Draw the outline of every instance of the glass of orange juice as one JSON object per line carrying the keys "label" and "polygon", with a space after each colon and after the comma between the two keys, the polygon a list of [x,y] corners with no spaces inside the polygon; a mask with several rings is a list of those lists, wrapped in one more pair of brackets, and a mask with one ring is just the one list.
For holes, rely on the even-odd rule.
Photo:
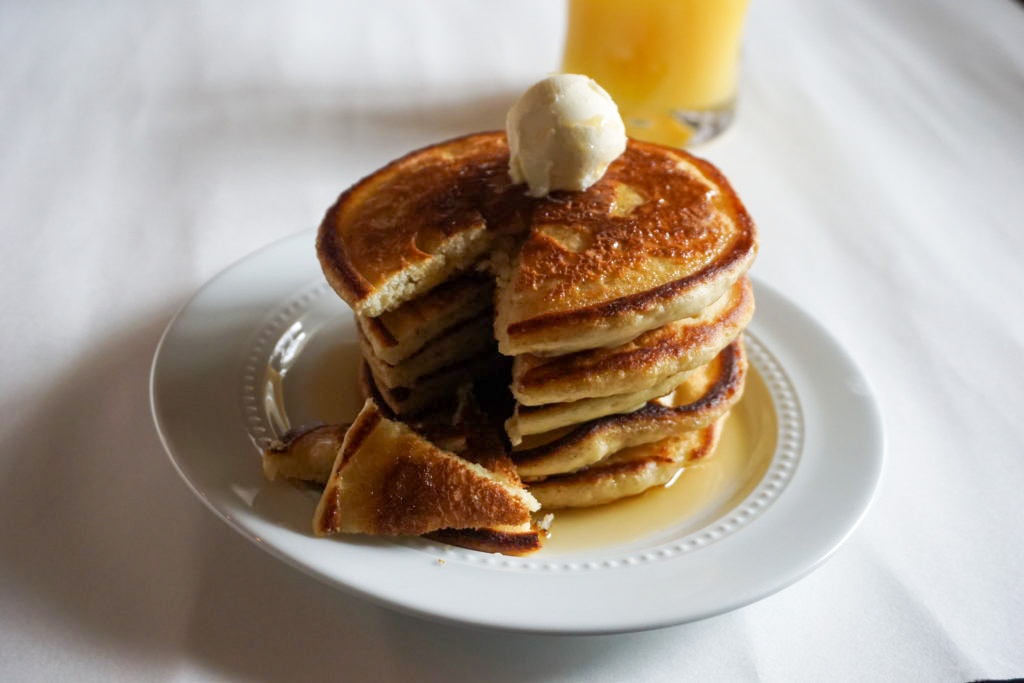
{"label": "glass of orange juice", "polygon": [[569,19],[562,71],[588,75],[609,91],[618,104],[630,136],[676,146],[699,144],[719,134],[732,122],[736,100],[742,32],[748,0],[569,0]]}

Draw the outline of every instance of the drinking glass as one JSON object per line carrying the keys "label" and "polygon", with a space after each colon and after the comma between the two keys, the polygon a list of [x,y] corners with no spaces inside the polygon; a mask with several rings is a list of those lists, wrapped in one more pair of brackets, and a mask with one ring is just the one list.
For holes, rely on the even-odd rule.
{"label": "drinking glass", "polygon": [[725,130],[734,118],[742,35],[748,0],[569,0],[569,18],[562,71],[584,74],[598,81],[616,100],[630,136],[676,146],[695,145],[708,140]]}

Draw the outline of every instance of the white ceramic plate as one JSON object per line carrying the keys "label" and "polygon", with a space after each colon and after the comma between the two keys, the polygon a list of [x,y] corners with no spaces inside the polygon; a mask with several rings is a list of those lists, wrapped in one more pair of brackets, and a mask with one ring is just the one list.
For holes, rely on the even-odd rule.
{"label": "white ceramic plate", "polygon": [[877,408],[865,379],[837,342],[806,314],[769,287],[755,280],[758,311],[746,337],[751,363],[773,415],[772,434],[753,435],[771,446],[765,468],[735,497],[714,501],[714,509],[666,521],[642,538],[620,538],[581,549],[514,558],[453,548],[421,539],[315,538],[309,528],[317,493],[288,484],[263,480],[257,448],[289,426],[313,417],[328,421],[352,418],[361,402],[355,380],[357,348],[349,309],[323,284],[311,231],[291,236],[243,259],[205,285],[170,323],[156,352],[151,379],[151,400],[158,432],[173,463],[194,493],[230,526],[272,554],[326,582],[389,607],[428,618],[476,626],[546,633],[608,633],[655,628],[704,618],[754,602],[798,580],[826,560],[851,533],[868,508],[882,471],[883,435]]}

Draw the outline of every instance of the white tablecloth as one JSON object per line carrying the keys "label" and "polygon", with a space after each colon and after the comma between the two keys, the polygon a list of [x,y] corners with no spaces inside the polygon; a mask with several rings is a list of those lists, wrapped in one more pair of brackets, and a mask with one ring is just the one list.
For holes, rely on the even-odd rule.
{"label": "white tablecloth", "polygon": [[288,233],[314,226],[341,188],[415,146],[465,132],[499,126],[513,96],[558,65],[565,15],[560,2],[223,2],[7,2],[0,7],[0,222],[3,238],[0,317],[0,680],[586,680],[956,680],[1024,675],[1024,419],[1024,268],[1024,7],[1009,0],[824,3],[813,0],[754,0],[749,23],[740,117],[732,132],[702,151],[729,175],[761,227],[763,247],[754,271],[799,302],[843,340],[871,380],[883,409],[888,441],[887,471],[873,511],[847,545],[818,572],[767,600],[704,622],[642,634],[576,638],[511,635],[440,626],[377,608],[319,584],[250,545],[205,510],[178,480],[157,442],[148,409],[147,374],[157,338],[173,312],[209,277],[252,250]]}

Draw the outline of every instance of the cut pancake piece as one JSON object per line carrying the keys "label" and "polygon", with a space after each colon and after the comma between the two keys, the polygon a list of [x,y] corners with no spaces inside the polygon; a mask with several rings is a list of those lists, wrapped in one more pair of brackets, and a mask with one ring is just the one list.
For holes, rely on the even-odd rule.
{"label": "cut pancake piece", "polygon": [[488,349],[472,358],[460,361],[434,371],[420,378],[411,386],[389,386],[383,378],[378,376],[374,368],[365,359],[361,363],[361,371],[369,374],[372,378],[380,397],[393,413],[401,416],[414,415],[450,402],[456,390],[491,372],[495,363],[496,354]]}
{"label": "cut pancake piece", "polygon": [[615,347],[582,351],[562,356],[548,357],[527,354],[514,358],[512,392],[522,405],[538,405],[642,391],[665,378],[707,363],[738,336],[749,322],[754,312],[754,299],[749,280],[745,276],[735,283],[726,294],[698,315],[673,322],[645,333],[635,339]]}
{"label": "cut pancake piece", "polygon": [[385,418],[372,399],[368,399],[347,433],[314,516],[313,529],[318,536],[336,533],[360,533],[386,535],[420,535],[443,529],[496,528],[529,524],[531,512],[539,509],[539,504],[525,489],[512,483],[506,475],[492,472],[480,465],[438,448],[403,424]]}
{"label": "cut pancake piece", "polygon": [[333,425],[315,424],[291,430],[282,436],[282,440],[264,451],[262,457],[263,474],[270,481],[275,481],[279,476],[323,485],[327,481],[338,452],[341,448],[348,425]]}
{"label": "cut pancake piece", "polygon": [[[506,447],[500,425],[483,413],[471,392],[467,389],[460,392],[455,413],[448,422],[421,425],[429,439],[431,432],[456,445],[458,454],[468,460],[484,467],[511,485],[521,486],[521,482]],[[511,555],[523,555],[538,550],[542,545],[541,531],[530,521],[516,526],[502,525],[476,529],[443,529],[426,535],[434,540],[484,552],[498,552]],[[461,448],[457,439],[452,439],[453,434],[462,434]]]}
{"label": "cut pancake piece", "polygon": [[506,422],[506,430],[513,445],[518,445],[526,435],[537,434],[609,415],[633,412],[643,407],[648,401],[664,395],[683,383],[690,371],[688,370],[659,380],[656,384],[634,392],[611,396],[590,398],[564,403],[558,403],[535,406],[516,405],[513,415]]}
{"label": "cut pancake piece", "polygon": [[529,485],[529,489],[545,509],[595,506],[642,493],[653,487],[668,483],[690,464],[699,462],[712,454],[717,444],[725,418],[722,417],[704,428],[668,437],[658,441],[628,448],[617,452],[601,462],[579,472],[553,476]]}
{"label": "cut pancake piece", "polygon": [[[514,465],[505,451],[498,428],[492,423],[485,423],[478,413],[467,416],[463,407],[461,415],[441,410],[410,423],[411,427],[441,449],[458,453],[494,472],[506,481],[518,484],[518,477]],[[318,424],[291,430],[263,454],[264,473],[270,481],[282,477],[299,480],[323,486],[327,481],[349,425],[322,425]],[[434,540],[483,552],[498,552],[509,555],[524,555],[538,550],[542,544],[541,531],[531,522],[518,525],[504,525],[475,529],[443,529],[426,535]],[[490,441],[474,435],[468,427],[470,420],[474,423],[473,431],[487,429],[491,433]],[[363,379],[364,396],[368,398],[375,389]]]}
{"label": "cut pancake piece", "polygon": [[604,177],[585,192],[558,194],[538,202],[531,212],[531,229],[512,265],[508,281],[498,287],[495,330],[501,352],[508,355],[531,353],[558,354],[620,344],[677,319],[695,315],[722,296],[747,270],[757,250],[755,225],[726,179],[713,165],[679,150],[630,139],[626,151],[610,165]]}
{"label": "cut pancake piece", "polygon": [[747,370],[746,358],[741,338],[729,345],[711,362],[691,372],[686,381],[669,394],[632,413],[608,416],[563,430],[529,437],[511,454],[520,475],[526,480],[579,470],[602,460],[611,454],[626,448],[659,440],[681,432],[703,428],[724,414],[741,398]]}
{"label": "cut pancake piece", "polygon": [[510,458],[500,424],[484,413],[478,404],[472,387],[464,387],[457,393],[455,410],[450,419],[453,428],[464,436],[464,448],[458,452],[464,458],[487,469],[508,483],[517,485],[521,483],[514,463]]}
{"label": "cut pancake piece", "polygon": [[413,386],[420,378],[442,368],[475,356],[493,347],[492,326],[490,314],[483,314],[461,322],[446,330],[413,355],[396,364],[390,364],[376,356],[363,332],[359,334],[363,356],[373,368],[374,373],[386,386]]}
{"label": "cut pancake piece", "polygon": [[498,234],[505,229],[522,229],[523,221],[514,218],[526,204],[521,188],[513,186],[507,171],[509,156],[504,133],[489,133],[462,137],[417,150],[385,166],[344,192],[326,214],[317,235],[317,254],[328,282],[359,316],[375,317],[423,294],[476,262],[491,249]]}
{"label": "cut pancake piece", "polygon": [[356,316],[361,332],[372,348],[374,355],[386,363],[395,365],[415,354],[427,344],[451,328],[490,309],[492,305],[494,283],[492,277],[481,272],[471,271],[432,289],[428,292],[402,305],[375,318]]}

